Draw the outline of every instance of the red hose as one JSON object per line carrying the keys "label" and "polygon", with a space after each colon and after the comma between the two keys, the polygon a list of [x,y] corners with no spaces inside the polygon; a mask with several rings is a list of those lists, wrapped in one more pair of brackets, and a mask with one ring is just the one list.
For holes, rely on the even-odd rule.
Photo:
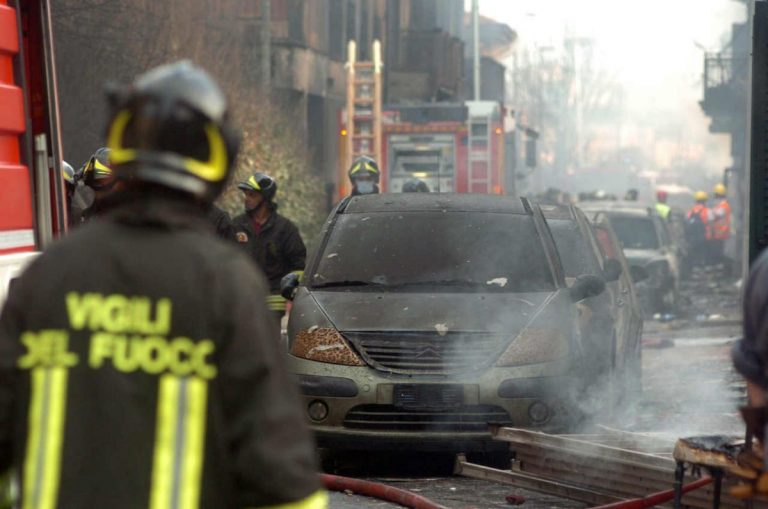
{"label": "red hose", "polygon": [[446,507],[435,503],[426,498],[411,492],[376,482],[328,474],[320,474],[323,483],[326,489],[330,491],[344,491],[348,490],[356,494],[364,495],[398,504],[404,507],[415,509],[447,509]]}
{"label": "red hose", "polygon": [[[672,489],[649,495],[643,498],[632,499],[599,506],[592,509],[645,509],[668,502],[674,499],[674,489]],[[694,490],[707,485],[714,480],[710,477],[703,477],[703,478],[683,486],[682,489],[683,494],[687,493]]]}

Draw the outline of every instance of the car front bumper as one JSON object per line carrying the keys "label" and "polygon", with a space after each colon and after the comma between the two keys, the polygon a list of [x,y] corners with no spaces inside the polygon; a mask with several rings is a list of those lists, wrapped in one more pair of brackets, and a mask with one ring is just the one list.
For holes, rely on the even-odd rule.
{"label": "car front bumper", "polygon": [[[400,375],[379,371],[369,367],[348,367],[305,360],[288,355],[289,368],[298,375],[306,414],[320,447],[356,449],[401,448],[424,450],[486,451],[498,449],[487,429],[490,423],[544,430],[565,430],[580,418],[576,392],[581,383],[573,374],[572,363],[566,359],[543,364],[504,368],[492,367],[478,373],[450,376]],[[448,408],[406,408],[397,405],[395,392],[401,384],[448,385],[462,393],[461,404]],[[319,402],[327,407],[327,415],[323,419],[310,418],[309,407]]]}

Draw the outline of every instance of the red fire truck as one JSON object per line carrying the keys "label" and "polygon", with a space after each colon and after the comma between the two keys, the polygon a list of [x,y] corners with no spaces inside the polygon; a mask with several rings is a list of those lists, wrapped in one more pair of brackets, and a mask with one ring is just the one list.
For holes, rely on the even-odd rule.
{"label": "red fire truck", "polygon": [[60,167],[62,157],[50,9],[50,0],[0,0],[0,302],[4,295],[8,280],[31,255],[64,231],[66,223],[66,209]]}
{"label": "red fire truck", "polygon": [[[490,101],[478,101],[462,103],[435,103],[388,107],[381,115],[381,153],[379,163],[382,172],[380,186],[382,192],[400,192],[404,183],[411,178],[417,178],[425,182],[432,192],[483,193],[505,194],[504,170],[504,138],[502,108],[498,103]],[[345,148],[349,146],[345,138],[350,135],[346,126],[346,114],[340,116],[340,126],[342,154],[339,177],[340,197],[348,194],[349,190],[346,178],[347,162],[353,158],[346,157]],[[353,140],[353,156],[362,153],[368,153],[365,136],[360,140]]]}

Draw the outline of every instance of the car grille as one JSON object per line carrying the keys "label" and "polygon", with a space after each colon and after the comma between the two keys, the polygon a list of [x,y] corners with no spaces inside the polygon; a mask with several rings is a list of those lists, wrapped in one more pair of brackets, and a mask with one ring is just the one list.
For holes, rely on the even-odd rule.
{"label": "car grille", "polygon": [[488,424],[498,424],[509,427],[512,423],[507,411],[499,407],[490,405],[467,405],[448,411],[423,411],[399,409],[392,405],[380,405],[371,404],[355,406],[347,414],[344,421],[344,427],[354,429],[374,431],[450,432],[483,432],[488,431]]}
{"label": "car grille", "polygon": [[436,333],[390,332],[357,332],[343,334],[352,342],[363,357],[372,367],[389,372],[409,374],[447,374],[484,369],[494,362],[502,352],[509,336],[496,334],[449,332],[443,335]]}

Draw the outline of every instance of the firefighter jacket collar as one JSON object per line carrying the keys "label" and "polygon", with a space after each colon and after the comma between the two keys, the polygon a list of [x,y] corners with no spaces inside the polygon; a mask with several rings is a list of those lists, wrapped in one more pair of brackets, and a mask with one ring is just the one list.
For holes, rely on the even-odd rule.
{"label": "firefighter jacket collar", "polygon": [[[258,232],[262,233],[274,227],[276,220],[277,213],[273,210],[271,210],[270,214],[265,222],[261,226]],[[255,235],[257,229],[254,227],[255,219],[251,212],[245,212],[248,219],[247,228],[249,235]]]}
{"label": "firefighter jacket collar", "polygon": [[194,202],[179,198],[139,197],[135,200],[125,201],[116,205],[104,216],[120,223],[138,226],[152,226],[170,229],[188,229],[200,231],[211,230],[211,225],[206,216],[206,210]]}

